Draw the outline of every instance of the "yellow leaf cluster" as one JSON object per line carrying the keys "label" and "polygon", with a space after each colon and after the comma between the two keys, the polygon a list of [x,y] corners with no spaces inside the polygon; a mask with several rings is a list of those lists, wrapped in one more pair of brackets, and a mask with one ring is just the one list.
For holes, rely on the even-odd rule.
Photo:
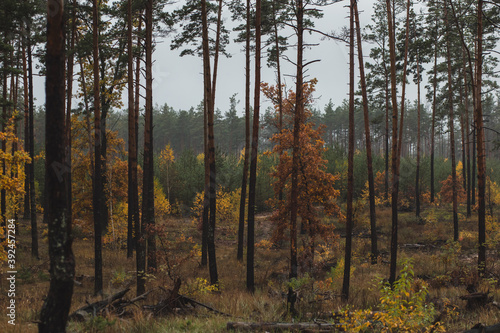
{"label": "yellow leaf cluster", "polygon": [[[216,219],[219,223],[224,222],[229,223],[229,227],[235,226],[237,221],[239,220],[239,209],[241,189],[237,189],[233,191],[226,191],[223,187],[219,186],[216,195],[217,208],[216,209]],[[194,223],[198,223],[202,216],[204,204],[204,192],[200,192],[196,194],[191,211]]]}
{"label": "yellow leaf cluster", "polygon": [[25,172],[25,165],[32,162],[28,153],[24,151],[22,142],[16,137],[15,126],[15,121],[18,113],[16,110],[8,120],[4,132],[0,132],[0,140],[5,141],[6,150],[0,150],[0,163],[5,168],[5,172],[0,177],[0,189],[6,191],[6,219],[14,218],[21,208],[21,204],[23,200],[25,193],[24,185],[26,177]]}

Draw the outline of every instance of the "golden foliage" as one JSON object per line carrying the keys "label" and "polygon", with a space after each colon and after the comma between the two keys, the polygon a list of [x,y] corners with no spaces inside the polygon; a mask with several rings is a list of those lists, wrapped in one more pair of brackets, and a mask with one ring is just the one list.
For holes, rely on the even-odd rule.
{"label": "golden foliage", "polygon": [[6,190],[6,206],[7,210],[5,216],[6,219],[13,219],[20,210],[25,193],[24,185],[26,177],[25,172],[25,164],[32,162],[28,153],[24,151],[22,142],[16,137],[15,126],[15,121],[18,113],[16,110],[8,120],[4,132],[0,132],[0,140],[5,142],[5,150],[0,150],[0,161],[5,168],[5,172],[0,177],[0,190]]}
{"label": "golden foliage", "polygon": [[166,197],[164,192],[163,191],[158,179],[155,176],[154,183],[154,197],[155,203],[154,201],[155,209],[155,217],[158,218],[163,218],[172,213],[172,207],[170,203]]}
{"label": "golden foliage", "polygon": [[[237,189],[233,191],[226,191],[219,185],[216,195],[217,206],[216,207],[216,218],[217,222],[224,222],[229,223],[229,227],[234,225],[230,222],[237,222],[239,219],[239,209],[241,189]],[[204,192],[200,192],[196,194],[191,211],[193,218],[193,223],[198,223],[201,218],[203,213],[204,197]]]}

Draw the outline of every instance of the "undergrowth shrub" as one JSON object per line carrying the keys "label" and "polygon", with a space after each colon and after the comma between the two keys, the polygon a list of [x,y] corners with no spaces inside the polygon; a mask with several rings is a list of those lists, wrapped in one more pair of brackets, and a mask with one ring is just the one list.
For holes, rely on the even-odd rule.
{"label": "undergrowth shrub", "polygon": [[434,323],[436,312],[433,303],[426,303],[426,297],[428,293],[427,285],[423,281],[414,279],[413,264],[409,261],[404,261],[399,279],[395,282],[392,289],[390,284],[382,280],[379,282],[380,300],[379,311],[374,312],[370,309],[363,310],[351,311],[347,308],[343,310],[341,322],[344,326],[346,331],[354,332],[445,332],[445,330],[440,322]]}

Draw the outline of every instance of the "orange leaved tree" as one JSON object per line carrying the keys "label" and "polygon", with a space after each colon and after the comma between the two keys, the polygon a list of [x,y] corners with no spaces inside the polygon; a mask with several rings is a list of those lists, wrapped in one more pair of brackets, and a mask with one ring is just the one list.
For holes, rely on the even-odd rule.
{"label": "orange leaved tree", "polygon": [[[304,250],[302,257],[312,266],[315,240],[319,237],[328,238],[332,237],[332,226],[323,224],[319,216],[320,208],[328,215],[342,215],[336,201],[340,192],[333,187],[339,176],[330,174],[326,170],[326,161],[323,157],[325,150],[325,143],[321,136],[323,127],[316,128],[310,120],[313,113],[306,107],[310,104],[317,80],[313,79],[303,85],[303,94],[306,106],[299,132],[299,147],[294,147],[299,150],[298,199],[298,215],[301,221],[301,233],[309,235],[309,248]],[[276,169],[271,175],[276,179],[273,185],[276,195],[276,199],[272,199],[272,204],[276,209],[271,217],[274,224],[273,241],[278,242],[284,239],[289,218],[291,201],[290,200],[293,140],[293,126],[296,94],[290,90],[282,103],[283,121],[282,131],[274,135],[270,140],[276,144],[272,151],[280,157]],[[279,105],[277,96],[278,89],[263,82],[262,87],[263,94],[274,103],[277,112]],[[283,192],[283,198],[279,199],[279,192]]]}

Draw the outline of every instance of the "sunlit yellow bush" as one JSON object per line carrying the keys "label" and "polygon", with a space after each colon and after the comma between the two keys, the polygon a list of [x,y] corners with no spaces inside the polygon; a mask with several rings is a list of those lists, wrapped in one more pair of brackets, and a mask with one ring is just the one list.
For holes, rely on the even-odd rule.
{"label": "sunlit yellow bush", "polygon": [[[220,185],[216,193],[216,203],[217,201],[216,216],[217,222],[235,222],[239,220],[239,209],[241,189],[237,189],[233,191],[225,191]],[[201,217],[202,217],[204,201],[204,193],[202,192],[197,193],[192,206],[191,210],[193,218],[193,222],[198,223]]]}
{"label": "sunlit yellow bush", "polygon": [[413,265],[406,260],[403,265],[399,278],[394,284],[393,289],[388,283],[381,280],[379,286],[381,295],[379,308],[377,312],[370,309],[351,311],[348,308],[343,311],[343,317],[341,321],[347,331],[354,332],[445,332],[445,329],[440,322],[434,323],[436,312],[433,303],[426,303],[426,297],[428,293],[427,285],[422,281],[414,279]]}

